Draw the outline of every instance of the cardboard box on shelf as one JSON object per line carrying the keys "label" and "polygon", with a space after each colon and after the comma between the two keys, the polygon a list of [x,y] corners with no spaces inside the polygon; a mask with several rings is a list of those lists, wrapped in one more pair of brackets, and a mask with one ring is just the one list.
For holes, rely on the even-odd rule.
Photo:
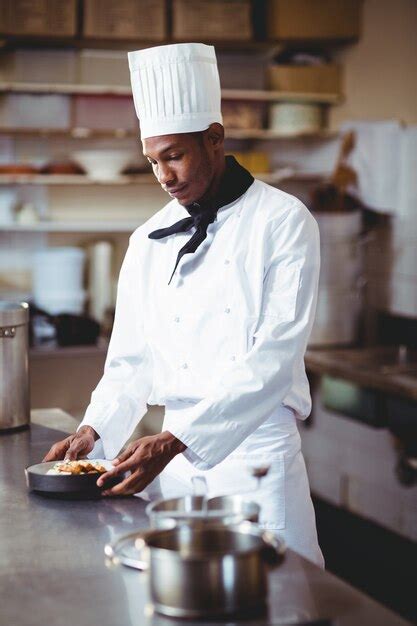
{"label": "cardboard box on shelf", "polygon": [[27,35],[39,36],[70,37],[75,35],[77,30],[77,0],[71,0],[60,1],[54,0],[0,0],[0,14],[4,18],[0,24],[0,31],[5,34],[23,36]]}
{"label": "cardboard box on shelf", "polygon": [[59,83],[57,84],[68,83],[73,84],[77,82],[77,68],[78,62],[76,50],[64,49],[41,49],[33,47],[25,48],[27,47],[13,51],[13,72],[9,77],[10,81],[35,83],[35,82],[52,84]]}
{"label": "cardboard box on shelf", "polygon": [[233,151],[233,155],[241,165],[250,171],[253,175],[258,174],[264,174],[269,172],[270,168],[269,155],[265,152],[247,151],[249,152],[239,152]]}
{"label": "cardboard box on shelf", "polygon": [[94,0],[84,0],[83,29],[83,36],[92,38],[117,40],[124,39],[154,41],[163,41],[167,35],[166,0],[140,0],[140,2],[132,0]]}
{"label": "cardboard box on shelf", "polygon": [[343,91],[342,82],[342,66],[330,63],[328,64],[306,66],[298,65],[276,65],[268,67],[268,89],[293,93],[319,93],[336,94],[341,95]]}
{"label": "cardboard box on shelf", "polygon": [[265,103],[261,102],[250,102],[230,100],[222,100],[222,109],[223,121],[225,128],[242,129],[242,130],[253,129],[262,129],[264,125],[265,113]]}
{"label": "cardboard box on shelf", "polygon": [[0,128],[30,128],[53,129],[68,129],[70,125],[70,103],[69,96],[57,94],[5,94],[0,97]]}
{"label": "cardboard box on shelf", "polygon": [[361,13],[363,0],[313,0],[268,0],[267,9],[267,31],[269,39],[287,40],[344,39],[358,39],[361,33]]}
{"label": "cardboard box on shelf", "polygon": [[188,39],[197,40],[208,40],[247,41],[252,39],[251,0],[173,0],[172,8],[173,18],[173,39],[180,40]]}
{"label": "cardboard box on shelf", "polygon": [[105,85],[110,87],[117,86],[121,86],[130,87],[130,78],[129,69],[126,52],[117,50],[108,50],[84,49],[79,52],[78,77],[78,82],[85,85]]}
{"label": "cardboard box on shelf", "polygon": [[226,52],[224,53],[216,51],[221,85],[224,89],[246,89],[264,90],[266,76],[264,59],[260,58],[258,55]]}
{"label": "cardboard box on shelf", "polygon": [[120,130],[133,131],[137,130],[139,136],[139,129],[132,98],[129,96],[103,96],[77,95],[73,97],[73,123],[76,128],[85,128],[95,130]]}

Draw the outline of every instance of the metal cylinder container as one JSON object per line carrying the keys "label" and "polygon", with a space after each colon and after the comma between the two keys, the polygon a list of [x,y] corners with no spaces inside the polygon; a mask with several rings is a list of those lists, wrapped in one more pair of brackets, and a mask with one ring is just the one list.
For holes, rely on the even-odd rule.
{"label": "metal cylinder container", "polygon": [[320,278],[315,319],[309,340],[309,346],[349,345],[356,342],[362,306],[364,279],[362,278],[363,270],[365,239],[361,237],[362,223],[362,212],[358,210],[352,211],[318,211],[312,212],[319,226],[321,245],[320,249],[321,257]]}
{"label": "metal cylinder container", "polygon": [[29,390],[28,345],[28,335],[29,307],[27,303],[0,302],[0,432],[25,428],[29,425],[30,413]]}
{"label": "metal cylinder container", "polygon": [[236,617],[247,617],[266,608],[267,594],[267,568],[276,566],[281,562],[285,547],[282,541],[248,521],[233,526],[217,525],[194,525],[182,524],[169,529],[134,533],[124,536],[105,547],[105,553],[111,563],[124,565],[148,572],[150,595],[154,608],[157,612],[169,617],[190,619]]}
{"label": "metal cylinder container", "polygon": [[147,505],[146,509],[152,528],[159,528],[164,527],[165,522],[170,519],[183,523],[228,524],[234,524],[245,520],[256,523],[259,521],[260,507],[256,502],[247,499],[239,495],[221,496],[207,499],[203,496],[191,495],[174,498],[157,500]]}

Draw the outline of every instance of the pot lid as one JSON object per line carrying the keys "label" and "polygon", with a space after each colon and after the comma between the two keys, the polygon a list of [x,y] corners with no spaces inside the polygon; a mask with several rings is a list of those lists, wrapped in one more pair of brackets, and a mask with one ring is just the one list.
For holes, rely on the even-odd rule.
{"label": "pot lid", "polygon": [[0,327],[11,326],[15,326],[22,325],[28,323],[29,317],[29,307],[28,303],[24,302],[18,302],[0,301]]}

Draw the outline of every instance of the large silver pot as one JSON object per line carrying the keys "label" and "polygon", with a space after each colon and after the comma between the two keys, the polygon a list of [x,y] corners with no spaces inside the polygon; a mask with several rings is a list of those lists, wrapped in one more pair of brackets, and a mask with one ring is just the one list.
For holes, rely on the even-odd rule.
{"label": "large silver pot", "polygon": [[239,495],[223,496],[207,499],[203,496],[193,495],[187,495],[182,497],[157,500],[147,505],[146,509],[152,528],[166,527],[165,522],[168,518],[180,522],[197,522],[202,521],[208,523],[237,523],[244,521],[259,522],[260,507],[257,503]]}
{"label": "large silver pot", "polygon": [[149,573],[149,586],[151,599],[156,611],[169,617],[186,618],[217,618],[244,615],[262,610],[266,607],[267,591],[267,568],[280,564],[284,551],[284,544],[271,534],[260,530],[258,526],[249,522],[243,522],[234,526],[216,525],[195,525],[183,524],[169,529],[135,533],[122,537],[112,544],[106,544],[105,554],[114,563],[121,563]]}
{"label": "large silver pot", "polygon": [[348,345],[356,342],[360,314],[362,302],[362,290],[361,286],[344,290],[337,289],[333,286],[319,288],[318,293],[317,306],[315,319],[309,340],[309,347],[336,345]]}
{"label": "large silver pot", "polygon": [[26,427],[29,423],[30,410],[29,399],[28,350],[28,330],[29,306],[25,303],[0,302],[0,431],[14,430]]}

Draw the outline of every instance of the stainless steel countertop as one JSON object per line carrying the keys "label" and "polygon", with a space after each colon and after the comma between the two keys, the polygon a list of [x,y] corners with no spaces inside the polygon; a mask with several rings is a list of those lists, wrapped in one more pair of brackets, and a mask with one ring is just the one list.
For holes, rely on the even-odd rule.
{"label": "stainless steel countertop", "polygon": [[[52,443],[63,436],[59,431],[33,424],[30,430],[13,434],[2,434],[0,440],[0,623],[18,626],[126,626],[170,626],[181,623],[152,613],[148,598],[146,574],[120,567],[109,569],[105,566],[103,548],[106,542],[123,533],[146,527],[145,504],[140,498],[106,499],[98,501],[69,501],[48,499],[26,491],[24,466],[38,462]],[[338,626],[400,626],[406,622],[329,573],[322,571],[293,552],[289,550],[284,564],[270,575],[270,603],[269,617],[245,624],[283,624],[306,620],[332,618]]]}
{"label": "stainless steel countertop", "polygon": [[309,372],[320,375],[326,374],[348,380],[361,386],[388,394],[397,395],[412,401],[417,401],[417,359],[415,350],[410,350],[406,361],[402,363],[398,347],[382,346],[371,347],[338,349],[330,348],[324,349],[312,348],[308,349],[305,358],[306,367]]}

